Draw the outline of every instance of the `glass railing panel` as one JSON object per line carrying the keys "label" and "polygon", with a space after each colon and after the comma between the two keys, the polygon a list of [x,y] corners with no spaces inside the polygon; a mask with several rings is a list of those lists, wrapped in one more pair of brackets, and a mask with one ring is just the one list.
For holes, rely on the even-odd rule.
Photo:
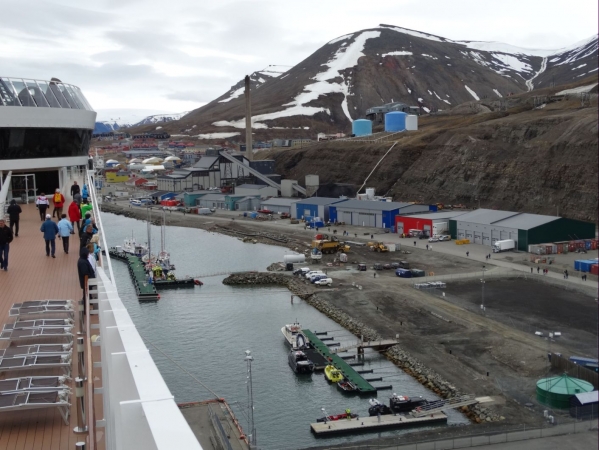
{"label": "glass railing panel", "polygon": [[43,93],[37,84],[34,80],[24,80],[24,82],[27,87],[29,93],[35,102],[38,107],[50,107]]}
{"label": "glass railing panel", "polygon": [[51,81],[49,85],[50,89],[55,96],[59,102],[62,108],[65,108],[70,109],[71,107],[69,103],[65,97],[64,96],[58,84],[54,82]]}
{"label": "glass railing panel", "polygon": [[2,102],[4,106],[21,106],[21,105],[18,99],[17,94],[8,78],[0,78],[0,95]]}
{"label": "glass railing panel", "polygon": [[45,98],[49,102],[50,107],[57,108],[61,108],[60,102],[58,100],[50,88],[49,83],[45,81],[38,80],[37,83],[39,87],[44,94]]}
{"label": "glass railing panel", "polygon": [[65,85],[61,83],[58,83],[57,85],[62,94],[68,103],[70,108],[74,109],[78,109],[78,107],[75,101],[72,97],[70,93],[67,89]]}
{"label": "glass railing panel", "polygon": [[71,87],[77,95],[78,98],[87,110],[92,111],[93,111],[93,109],[88,101],[79,87],[71,85]]}
{"label": "glass railing panel", "polygon": [[75,104],[77,109],[82,109],[82,110],[86,109],[79,99],[76,92],[73,90],[72,86],[68,85],[69,84],[64,84],[65,89],[68,91]]}
{"label": "glass railing panel", "polygon": [[37,106],[34,100],[31,96],[27,87],[24,81],[20,79],[15,79],[10,79],[14,88],[17,93],[18,98],[22,106],[33,107]]}

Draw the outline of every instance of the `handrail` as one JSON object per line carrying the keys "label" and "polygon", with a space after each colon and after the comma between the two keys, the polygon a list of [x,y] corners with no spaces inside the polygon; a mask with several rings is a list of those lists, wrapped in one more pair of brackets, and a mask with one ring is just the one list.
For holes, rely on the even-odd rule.
{"label": "handrail", "polygon": [[[103,228],[101,216],[99,213],[99,208],[100,206],[97,200],[97,195],[95,190],[95,186],[93,182],[92,176],[92,171],[87,171],[86,178],[89,193],[92,199],[92,205],[94,205],[94,208],[98,208],[98,214],[94,214],[98,226],[101,231],[101,235],[103,247],[104,250],[108,251],[108,245],[107,245],[105,233],[103,232]],[[115,279],[113,270],[110,258],[106,258],[108,264],[108,268],[111,282],[115,285]]]}
{"label": "handrail", "polygon": [[95,437],[96,426],[94,398],[94,387],[93,364],[92,351],[91,328],[91,306],[89,289],[87,288],[85,302],[86,302],[85,339],[85,375],[87,379],[85,396],[87,407],[85,415],[88,429],[88,436],[89,446],[88,450],[96,450],[96,435]]}

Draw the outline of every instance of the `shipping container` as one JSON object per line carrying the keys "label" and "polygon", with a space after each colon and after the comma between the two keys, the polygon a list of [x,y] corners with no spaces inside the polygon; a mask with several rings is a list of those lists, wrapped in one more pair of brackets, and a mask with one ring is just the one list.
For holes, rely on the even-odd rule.
{"label": "shipping container", "polygon": [[598,243],[596,239],[592,241],[591,249],[593,250],[597,250],[598,246]]}
{"label": "shipping container", "polygon": [[591,250],[592,248],[592,240],[586,240],[584,241],[585,243],[585,249],[587,250]]}
{"label": "shipping container", "polygon": [[597,264],[595,264],[591,266],[591,268],[590,273],[594,275],[598,275],[599,277],[599,265]]}

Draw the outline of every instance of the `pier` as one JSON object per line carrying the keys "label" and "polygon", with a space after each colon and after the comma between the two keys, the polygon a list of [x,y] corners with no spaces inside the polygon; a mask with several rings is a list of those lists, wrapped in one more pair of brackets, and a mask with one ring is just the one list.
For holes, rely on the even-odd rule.
{"label": "pier", "polygon": [[435,423],[447,423],[447,416],[442,412],[438,412],[422,417],[416,417],[390,414],[377,417],[367,417],[348,420],[342,420],[314,423],[310,423],[311,431],[317,436],[326,436],[334,434],[347,434],[373,432],[381,431],[385,429],[395,429],[421,425],[427,425]]}
{"label": "pier", "polygon": [[332,352],[330,348],[323,342],[319,338],[316,334],[307,329],[303,329],[302,332],[311,344],[313,344],[314,348],[325,360],[329,361],[342,372],[345,378],[355,384],[360,394],[376,394],[377,389],[367,381],[343,359],[337,354]]}

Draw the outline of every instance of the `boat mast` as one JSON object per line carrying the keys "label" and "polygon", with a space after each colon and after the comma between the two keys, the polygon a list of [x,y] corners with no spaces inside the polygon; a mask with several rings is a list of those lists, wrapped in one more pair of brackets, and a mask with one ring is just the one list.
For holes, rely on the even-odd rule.
{"label": "boat mast", "polygon": [[161,229],[161,253],[164,253],[165,249],[166,231],[165,226],[166,216],[166,212],[167,211],[163,210],[163,219]]}
{"label": "boat mast", "polygon": [[148,246],[148,263],[152,264],[151,263],[151,210],[149,207],[148,210],[147,230]]}

